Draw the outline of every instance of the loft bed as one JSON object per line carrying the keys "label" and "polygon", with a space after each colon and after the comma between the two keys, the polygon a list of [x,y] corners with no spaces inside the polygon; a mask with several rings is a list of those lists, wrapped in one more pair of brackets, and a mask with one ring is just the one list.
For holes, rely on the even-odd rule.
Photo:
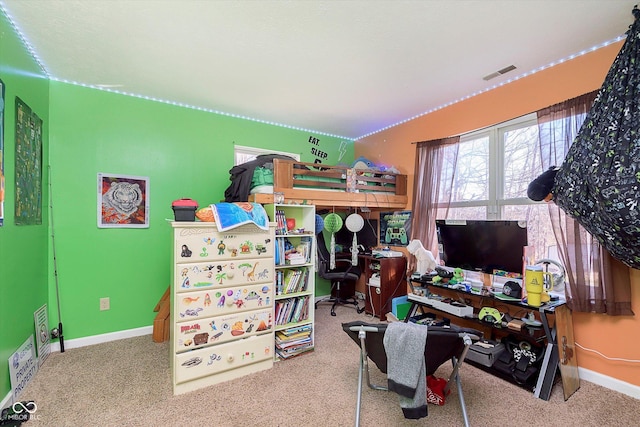
{"label": "loft bed", "polygon": [[405,209],[408,200],[407,193],[407,179],[406,175],[371,168],[367,169],[353,168],[346,166],[330,166],[322,164],[299,162],[290,160],[273,158],[273,186],[267,185],[253,187],[250,192],[249,201],[260,203],[274,203],[274,193],[282,193],[285,203],[302,203],[311,204],[321,207],[357,207],[391,209]]}

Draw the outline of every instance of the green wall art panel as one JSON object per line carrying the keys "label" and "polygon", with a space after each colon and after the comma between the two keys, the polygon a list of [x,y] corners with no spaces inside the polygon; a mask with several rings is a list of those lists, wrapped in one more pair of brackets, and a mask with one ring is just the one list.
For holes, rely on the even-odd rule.
{"label": "green wall art panel", "polygon": [[36,225],[42,223],[42,133],[43,121],[20,98],[16,97],[16,121],[15,132],[16,136],[15,171],[15,225]]}

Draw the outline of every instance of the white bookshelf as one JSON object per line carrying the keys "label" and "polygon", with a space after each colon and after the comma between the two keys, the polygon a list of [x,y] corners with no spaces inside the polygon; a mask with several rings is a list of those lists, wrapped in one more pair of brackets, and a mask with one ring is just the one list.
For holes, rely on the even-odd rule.
{"label": "white bookshelf", "polygon": [[[274,321],[275,327],[275,360],[283,360],[313,350],[315,344],[314,333],[314,314],[316,241],[315,236],[315,205],[268,204],[264,206],[271,221],[276,223],[276,232],[274,241],[275,281],[274,285],[275,293]],[[286,220],[295,221],[295,226],[289,230]],[[299,257],[286,256],[291,254],[299,254]]]}

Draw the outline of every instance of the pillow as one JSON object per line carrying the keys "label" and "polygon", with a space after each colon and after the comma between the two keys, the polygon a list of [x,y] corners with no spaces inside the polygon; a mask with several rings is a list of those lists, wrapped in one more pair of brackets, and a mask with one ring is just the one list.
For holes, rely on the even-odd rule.
{"label": "pillow", "polygon": [[200,221],[207,222],[215,222],[212,210],[210,206],[208,206],[197,210],[195,214],[195,215]]}

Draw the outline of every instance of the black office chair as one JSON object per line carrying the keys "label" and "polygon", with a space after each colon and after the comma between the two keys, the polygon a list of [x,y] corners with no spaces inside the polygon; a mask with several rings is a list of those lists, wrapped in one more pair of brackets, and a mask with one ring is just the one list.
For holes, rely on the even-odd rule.
{"label": "black office chair", "polygon": [[[453,368],[444,390],[446,395],[451,384],[455,382],[459,402],[461,407],[464,425],[469,427],[469,420],[465,403],[459,371],[471,344],[481,338],[482,333],[476,330],[467,328],[461,328],[451,325],[450,327],[424,326],[428,330],[424,353],[427,375],[433,375],[442,364],[450,360]],[[382,373],[387,373],[388,360],[383,341],[388,324],[377,324],[360,321],[356,321],[342,324],[343,329],[360,348],[360,367],[359,371],[355,423],[355,427],[359,426],[363,383],[366,382],[371,389],[389,391],[386,386],[372,384],[370,380],[368,360],[371,359]]]}
{"label": "black office chair", "polygon": [[[364,307],[360,308],[355,296],[355,285],[361,274],[360,267],[352,265],[351,258],[347,259],[336,258],[336,268],[330,269],[330,254],[325,242],[322,232],[317,234],[317,272],[319,276],[331,282],[331,293],[330,297],[319,300],[315,303],[316,310],[319,303],[324,302],[328,302],[332,303],[331,312],[331,316],[336,316],[335,309],[337,305],[354,305],[358,313],[364,312]],[[353,287],[347,287],[345,282],[353,282]]]}

